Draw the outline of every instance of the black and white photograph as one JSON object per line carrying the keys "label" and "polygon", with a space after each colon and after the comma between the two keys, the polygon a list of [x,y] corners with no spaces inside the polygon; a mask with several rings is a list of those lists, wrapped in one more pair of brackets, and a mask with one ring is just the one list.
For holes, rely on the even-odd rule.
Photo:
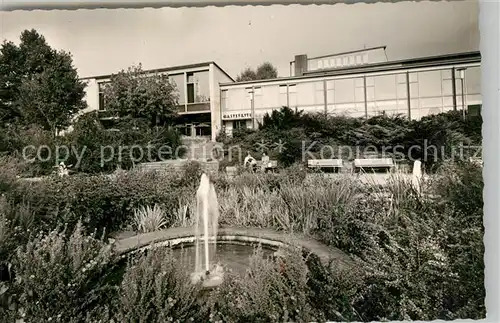
{"label": "black and white photograph", "polygon": [[185,322],[242,323],[416,321],[485,319],[486,309],[483,181],[483,62],[480,47],[479,0],[449,1],[266,5],[233,5],[194,7],[3,10],[0,17],[0,322],[117,323],[150,323]]}

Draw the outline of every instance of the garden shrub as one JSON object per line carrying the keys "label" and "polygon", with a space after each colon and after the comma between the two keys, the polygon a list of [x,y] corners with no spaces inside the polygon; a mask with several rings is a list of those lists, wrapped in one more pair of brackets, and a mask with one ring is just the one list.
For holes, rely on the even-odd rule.
{"label": "garden shrub", "polygon": [[208,322],[207,313],[202,310],[203,306],[199,301],[200,291],[200,286],[191,284],[188,269],[172,255],[170,250],[154,249],[128,264],[119,291],[119,297],[117,302],[116,317],[116,322],[156,322],[160,323],[169,322]]}
{"label": "garden shrub", "polygon": [[252,257],[245,277],[228,279],[224,282],[218,293],[214,295],[215,304],[212,309],[213,321],[234,322],[307,322],[315,320],[313,309],[308,302],[307,287],[307,267],[300,252],[292,252],[286,253],[286,257],[275,261],[263,257],[261,250],[257,249]]}
{"label": "garden shrub", "polygon": [[[319,113],[305,114],[284,108],[264,117],[264,121],[258,130],[236,130],[231,137],[225,135],[220,137],[226,146],[238,145],[244,149],[254,151],[262,148],[261,143],[274,144],[266,149],[270,157],[278,159],[283,166],[288,166],[296,162],[303,162],[302,150],[313,146],[307,151],[318,158],[336,158],[351,159],[357,156],[347,156],[345,151],[339,151],[339,147],[351,147],[351,151],[357,152],[369,147],[376,147],[380,155],[385,154],[396,159],[409,160],[421,159],[429,171],[435,171],[434,165],[438,165],[444,160],[457,154],[460,145],[481,145],[481,127],[482,121],[480,117],[468,117],[464,120],[461,111],[452,111],[424,117],[420,120],[409,120],[399,115],[392,116],[386,115],[375,116],[367,119],[342,116],[332,116]],[[320,149],[324,145],[328,145],[334,148],[334,157],[327,155],[319,156]],[[281,141],[282,150],[278,150],[276,144]],[[466,157],[473,152],[465,152]],[[384,152],[383,147],[389,149]]]}
{"label": "garden shrub", "polygon": [[79,223],[68,239],[63,232],[53,231],[46,235],[40,235],[28,243],[25,247],[18,250],[14,264],[17,279],[14,284],[14,289],[20,313],[25,322],[53,321],[58,322],[76,322],[83,321],[86,315],[95,311],[99,304],[107,302],[113,293],[106,276],[110,273],[109,264],[112,258],[111,249],[94,236],[86,236],[81,225]]}

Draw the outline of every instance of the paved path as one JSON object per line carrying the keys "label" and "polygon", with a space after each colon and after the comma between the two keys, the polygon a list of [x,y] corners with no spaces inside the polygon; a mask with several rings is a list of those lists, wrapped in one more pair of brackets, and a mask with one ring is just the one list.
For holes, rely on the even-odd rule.
{"label": "paved path", "polygon": [[[339,249],[327,246],[313,239],[297,234],[289,234],[269,229],[253,228],[220,227],[218,231],[218,239],[229,241],[243,241],[252,242],[262,241],[267,244],[288,244],[300,246],[317,255],[323,262],[328,263],[329,260],[333,260],[337,264],[349,267],[354,266],[354,261],[346,254]],[[192,227],[182,227],[178,228],[172,228],[155,232],[136,235],[134,236],[124,237],[119,235],[114,245],[116,251],[120,254],[127,253],[154,244],[176,240],[180,241],[184,238],[192,238],[194,230]]]}

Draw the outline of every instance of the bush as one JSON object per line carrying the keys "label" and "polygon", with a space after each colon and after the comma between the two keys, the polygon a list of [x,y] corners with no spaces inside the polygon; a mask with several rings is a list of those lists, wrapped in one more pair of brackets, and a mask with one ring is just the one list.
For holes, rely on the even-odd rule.
{"label": "bush", "polygon": [[71,230],[80,219],[87,230],[99,229],[99,235],[104,231],[109,233],[123,228],[127,225],[133,223],[135,209],[141,206],[159,204],[166,212],[167,226],[171,225],[174,219],[180,196],[186,195],[173,178],[161,174],[137,172],[130,172],[113,178],[102,176],[92,176],[78,175],[60,178],[56,177],[37,182],[26,182],[20,183],[17,189],[9,192],[8,199],[14,203],[24,202],[29,204],[35,215],[35,224],[39,230],[49,231],[57,227],[67,225]]}
{"label": "bush", "polygon": [[108,265],[111,259],[111,250],[101,241],[94,236],[85,236],[80,223],[68,239],[63,232],[53,231],[45,236],[39,236],[18,251],[14,262],[14,266],[17,278],[14,286],[21,315],[26,322],[54,321],[59,322],[79,322],[85,319],[86,315],[95,312],[99,304],[107,302],[111,294],[107,279],[109,272]]}
{"label": "bush", "polygon": [[215,296],[216,303],[212,305],[213,320],[227,322],[306,322],[315,320],[313,310],[308,302],[307,293],[307,278],[308,272],[307,267],[300,253],[296,252],[287,253],[286,257],[273,261],[264,258],[261,252],[258,248],[256,252],[251,258],[250,265],[245,276],[239,279],[233,277],[226,280],[223,286]]}
{"label": "bush", "polygon": [[169,250],[155,249],[141,256],[135,261],[130,262],[124,275],[120,288],[116,316],[118,322],[204,322],[208,321],[208,315],[202,310],[203,306],[199,302],[200,286],[191,284],[188,270],[173,256]]}
{"label": "bush", "polygon": [[[458,147],[463,144],[481,145],[481,127],[482,121],[480,117],[469,117],[464,120],[460,111],[453,111],[424,117],[420,120],[410,120],[398,115],[393,116],[383,115],[377,116],[366,119],[343,116],[329,116],[320,113],[306,114],[295,112],[288,108],[284,108],[264,117],[264,121],[258,130],[243,130],[235,131],[231,137],[221,136],[226,146],[237,145],[250,151],[260,147],[262,142],[275,144],[267,149],[271,158],[277,158],[284,167],[289,166],[296,162],[303,162],[303,144],[306,148],[313,144],[309,152],[314,155],[318,155],[323,145],[329,145],[335,149],[341,146],[355,148],[362,150],[369,147],[376,147],[379,155],[386,154],[398,159],[409,160],[421,159],[429,171],[435,171],[435,166],[458,152]],[[347,158],[343,151],[334,151],[332,158]],[[281,140],[283,150],[279,149],[277,144]],[[468,151],[465,157],[472,153]],[[385,147],[390,150],[381,150]],[[323,159],[331,156],[322,156]]]}

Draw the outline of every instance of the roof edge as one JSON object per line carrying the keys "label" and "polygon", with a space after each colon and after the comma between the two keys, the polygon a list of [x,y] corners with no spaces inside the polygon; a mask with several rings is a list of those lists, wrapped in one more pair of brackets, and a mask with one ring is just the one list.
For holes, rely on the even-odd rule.
{"label": "roof edge", "polygon": [[[145,70],[142,72],[147,73],[159,73],[172,71],[181,69],[185,69],[201,67],[207,66],[208,68],[212,63],[231,79],[234,80],[231,76],[214,61],[208,61],[204,62],[191,64],[180,65],[168,67],[151,69]],[[97,79],[95,80],[107,79],[116,74],[124,70],[124,68],[114,73],[99,75],[83,77],[79,78],[81,80],[86,80]]]}
{"label": "roof edge", "polygon": [[384,50],[388,47],[385,45],[381,46],[378,46],[361,49],[343,52],[330,54],[328,55],[324,55],[313,57],[308,57],[308,60],[317,59],[323,58],[336,56],[350,54],[379,49],[384,49]]}
{"label": "roof edge", "polygon": [[[263,83],[286,80],[296,80],[321,76],[328,76],[345,75],[368,72],[377,72],[390,71],[396,69],[418,68],[428,66],[428,67],[458,63],[468,63],[481,62],[481,55],[479,51],[473,51],[471,52],[466,52],[453,54],[439,55],[394,61],[355,66],[345,68],[329,69],[308,72],[301,76],[281,77],[272,79],[247,81],[230,83],[220,83],[221,86],[252,84]],[[440,59],[441,61],[430,63],[424,61]],[[461,56],[464,58],[456,58],[446,61],[446,58],[460,57]],[[474,58],[469,56],[479,56]]]}

